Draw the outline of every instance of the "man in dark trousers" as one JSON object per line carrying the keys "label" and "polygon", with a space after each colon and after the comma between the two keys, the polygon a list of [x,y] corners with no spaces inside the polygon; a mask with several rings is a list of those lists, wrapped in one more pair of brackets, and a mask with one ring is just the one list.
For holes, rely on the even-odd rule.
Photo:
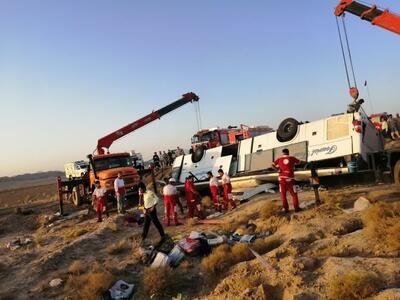
{"label": "man in dark trousers", "polygon": [[289,149],[282,149],[282,156],[277,159],[272,163],[272,167],[279,172],[279,184],[281,195],[282,204],[286,214],[289,210],[289,208],[286,195],[288,190],[291,195],[294,208],[296,212],[301,211],[299,204],[297,192],[295,188],[294,171],[294,166],[303,162],[293,156],[289,155]]}
{"label": "man in dark trousers", "polygon": [[154,166],[157,168],[160,168],[160,159],[158,155],[157,156],[157,152],[154,152],[153,159]]}
{"label": "man in dark trousers", "polygon": [[139,204],[144,207],[144,224],[142,236],[142,243],[146,239],[149,229],[151,221],[155,225],[162,239],[164,239],[166,235],[160,222],[157,215],[156,206],[159,200],[157,196],[151,191],[147,189],[144,183],[140,183],[139,192]]}

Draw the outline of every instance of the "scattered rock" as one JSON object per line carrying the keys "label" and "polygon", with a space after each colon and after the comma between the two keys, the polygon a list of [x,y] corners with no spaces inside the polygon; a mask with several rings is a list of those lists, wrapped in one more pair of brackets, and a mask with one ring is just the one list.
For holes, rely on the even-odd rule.
{"label": "scattered rock", "polygon": [[371,204],[371,202],[366,198],[361,196],[355,201],[354,206],[354,211],[362,211],[368,208]]}
{"label": "scattered rock", "polygon": [[53,279],[49,282],[49,286],[53,288],[58,287],[62,284],[63,280],[60,278],[55,278],[57,279]]}

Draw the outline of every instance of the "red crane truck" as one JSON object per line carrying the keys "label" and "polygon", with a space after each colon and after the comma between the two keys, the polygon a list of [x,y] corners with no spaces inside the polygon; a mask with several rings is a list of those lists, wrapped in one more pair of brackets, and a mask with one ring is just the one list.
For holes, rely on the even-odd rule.
{"label": "red crane truck", "polygon": [[95,155],[88,155],[89,163],[89,169],[84,178],[62,181],[60,177],[57,178],[57,187],[60,204],[60,213],[62,214],[62,202],[64,194],[72,195],[72,200],[75,205],[80,205],[83,201],[89,197],[94,185],[95,180],[99,180],[102,186],[106,187],[112,196],[114,194],[113,187],[113,183],[118,173],[122,173],[126,186],[128,194],[132,194],[136,193],[140,179],[140,175],[133,165],[129,153],[110,153],[109,148],[114,142],[132,132],[158,119],[172,111],[186,104],[198,101],[199,97],[194,93],[190,92],[185,94],[178,100],[131,123],[103,137],[98,140]]}

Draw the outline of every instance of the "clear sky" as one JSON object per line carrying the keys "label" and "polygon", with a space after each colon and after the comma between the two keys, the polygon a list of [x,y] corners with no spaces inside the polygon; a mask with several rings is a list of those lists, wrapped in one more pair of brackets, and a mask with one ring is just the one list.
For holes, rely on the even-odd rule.
{"label": "clear sky", "polygon": [[[34,1],[0,0],[0,176],[4,176],[37,171],[62,169],[65,162],[83,159],[93,151],[99,138],[138,118],[179,98],[181,94],[190,91],[199,94],[203,128],[240,124],[277,126],[282,119],[291,116],[299,120],[312,120],[343,111],[350,100],[341,55],[333,11],[338,0],[284,1],[181,0],[135,1],[112,1],[94,0],[70,1],[38,0]],[[362,96],[370,100],[361,83],[367,78],[374,111],[400,112],[400,43],[399,36],[374,26],[351,15],[346,15],[347,25],[354,62]],[[191,135],[197,130],[194,106],[189,104],[119,141],[111,147],[112,152],[134,149],[149,158],[151,151],[179,147],[189,148]],[[379,5],[399,12],[400,3],[394,0],[380,0]],[[368,104],[364,107],[370,111],[372,106]]]}

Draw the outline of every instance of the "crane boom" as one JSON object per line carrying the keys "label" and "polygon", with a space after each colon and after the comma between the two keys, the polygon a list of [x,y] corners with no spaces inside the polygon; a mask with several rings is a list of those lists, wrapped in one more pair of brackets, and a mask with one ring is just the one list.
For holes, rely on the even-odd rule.
{"label": "crane boom", "polygon": [[335,10],[335,16],[341,16],[344,12],[348,12],[357,16],[364,20],[371,22],[371,24],[375,25],[395,33],[400,34],[400,16],[393,13],[386,9],[384,10],[378,9],[376,5],[368,6],[359,2],[351,0],[342,0],[337,6]]}
{"label": "crane boom", "polygon": [[160,118],[166,114],[190,102],[195,102],[199,100],[199,97],[194,93],[190,92],[183,95],[182,94],[182,98],[156,111],[154,111],[147,115],[119,129],[103,137],[98,140],[97,149],[97,154],[100,155],[104,154],[106,149],[108,150],[112,143],[117,140],[138,129],[146,125],[155,120]]}

